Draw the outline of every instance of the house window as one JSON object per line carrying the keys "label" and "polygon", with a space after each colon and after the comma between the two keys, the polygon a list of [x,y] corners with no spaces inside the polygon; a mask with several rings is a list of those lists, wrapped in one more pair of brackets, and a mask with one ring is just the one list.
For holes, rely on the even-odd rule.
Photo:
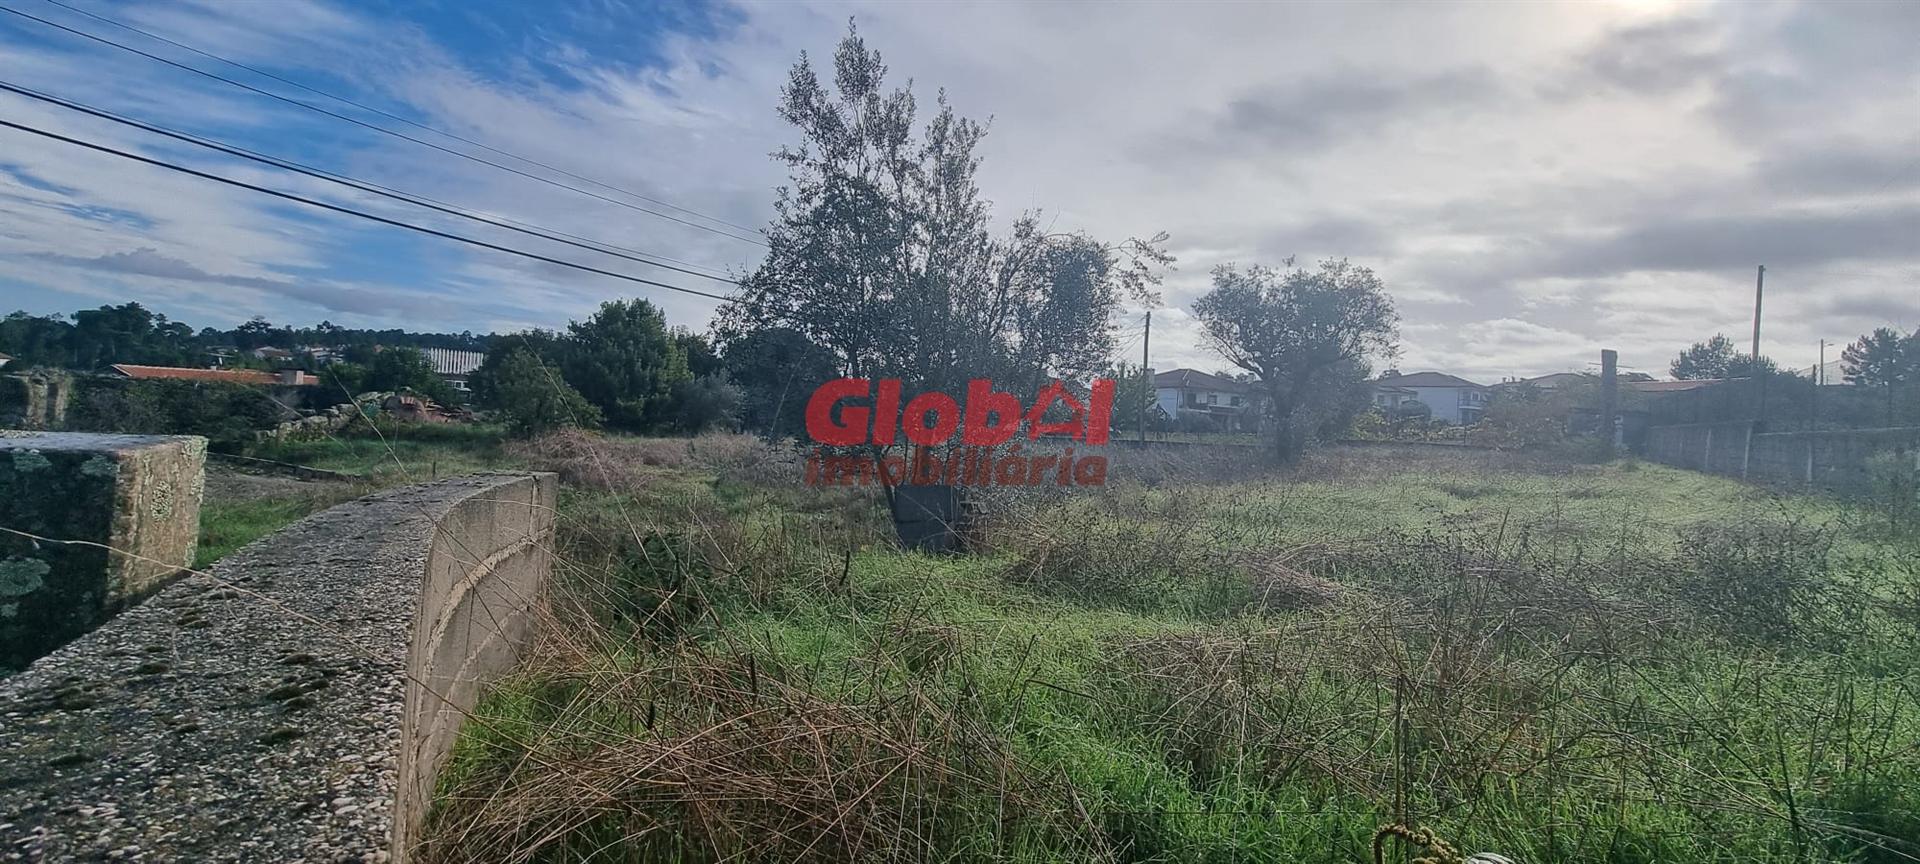
{"label": "house window", "polygon": [[1218,395],[1214,393],[1208,393],[1206,397],[1206,401],[1208,405],[1216,405],[1218,400]]}
{"label": "house window", "polygon": [[1196,407],[1200,404],[1199,399],[1199,393],[1189,392],[1185,394],[1185,403],[1189,406]]}
{"label": "house window", "polygon": [[1239,396],[1234,396],[1230,398],[1230,405],[1234,407],[1241,407],[1243,404],[1243,399]]}

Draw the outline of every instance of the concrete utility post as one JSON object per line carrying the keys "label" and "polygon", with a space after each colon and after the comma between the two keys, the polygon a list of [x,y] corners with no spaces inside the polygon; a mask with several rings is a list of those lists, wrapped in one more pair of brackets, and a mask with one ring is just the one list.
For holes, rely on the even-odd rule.
{"label": "concrete utility post", "polygon": [[[1151,309],[1145,312],[1145,323],[1142,344],[1142,374],[1148,395],[1157,397],[1153,382],[1152,372],[1149,363],[1149,350],[1151,331]],[[1151,400],[1140,405],[1137,436],[1141,442],[1146,441],[1146,424]]]}
{"label": "concrete utility post", "polygon": [[1750,369],[1757,386],[1756,420],[1765,420],[1766,387],[1766,375],[1762,372],[1759,362],[1760,356],[1763,288],[1766,269],[1765,265],[1758,265],[1756,277],[1755,300]]}
{"label": "concrete utility post", "polygon": [[1600,433],[1603,441],[1602,458],[1609,461],[1615,457],[1618,434],[1617,351],[1604,348],[1601,353],[1601,414]]}

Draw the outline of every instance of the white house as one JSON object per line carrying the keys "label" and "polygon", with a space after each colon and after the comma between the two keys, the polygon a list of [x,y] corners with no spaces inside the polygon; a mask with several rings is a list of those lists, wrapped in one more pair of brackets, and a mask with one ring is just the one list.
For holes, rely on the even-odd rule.
{"label": "white house", "polygon": [[[1374,381],[1374,404],[1390,410],[1408,401],[1407,395],[1431,409],[1431,419],[1461,425],[1468,425],[1479,421],[1485,412],[1489,397],[1489,388],[1473,382],[1440,372],[1428,371],[1402,375],[1390,374]],[[1391,400],[1391,406],[1382,402],[1382,398]]]}
{"label": "white house", "polygon": [[1160,410],[1177,422],[1209,424],[1221,431],[1257,431],[1264,412],[1258,409],[1262,402],[1258,393],[1247,383],[1187,368],[1182,368],[1155,374],[1156,402]]}

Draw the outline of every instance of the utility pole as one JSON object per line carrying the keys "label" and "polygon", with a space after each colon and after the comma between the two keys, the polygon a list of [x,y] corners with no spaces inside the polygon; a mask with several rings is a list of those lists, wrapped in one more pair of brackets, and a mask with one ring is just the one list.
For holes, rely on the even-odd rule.
{"label": "utility pole", "polygon": [[1763,263],[1757,268],[1753,322],[1752,349],[1750,355],[1750,371],[1756,381],[1757,391],[1756,420],[1764,422],[1766,397],[1766,376],[1760,366],[1760,350],[1763,290],[1766,267]]}
{"label": "utility pole", "polygon": [[1146,393],[1150,398],[1142,401],[1140,405],[1138,423],[1138,439],[1142,442],[1146,441],[1146,424],[1149,404],[1157,397],[1148,360],[1151,328],[1151,308],[1145,312],[1145,326],[1142,343],[1142,370],[1143,382]]}
{"label": "utility pole", "polygon": [[1819,360],[1812,377],[1813,381],[1811,405],[1808,427],[1809,430],[1817,429],[1818,415],[1818,407],[1820,391],[1825,382],[1825,356],[1826,340],[1821,339],[1819,346]]}
{"label": "utility pole", "polygon": [[1603,349],[1601,353],[1601,413],[1599,433],[1602,440],[1601,453],[1604,461],[1611,461],[1615,456],[1619,433],[1618,421],[1617,352],[1611,349]]}

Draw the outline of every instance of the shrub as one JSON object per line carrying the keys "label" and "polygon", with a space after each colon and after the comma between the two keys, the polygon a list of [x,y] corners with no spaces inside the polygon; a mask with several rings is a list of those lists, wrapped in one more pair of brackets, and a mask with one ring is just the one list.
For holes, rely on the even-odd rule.
{"label": "shrub", "polygon": [[513,350],[501,360],[489,377],[489,393],[493,409],[516,437],[529,437],[562,427],[596,428],[601,420],[601,412],[563,379],[555,367],[550,366],[529,350]]}

